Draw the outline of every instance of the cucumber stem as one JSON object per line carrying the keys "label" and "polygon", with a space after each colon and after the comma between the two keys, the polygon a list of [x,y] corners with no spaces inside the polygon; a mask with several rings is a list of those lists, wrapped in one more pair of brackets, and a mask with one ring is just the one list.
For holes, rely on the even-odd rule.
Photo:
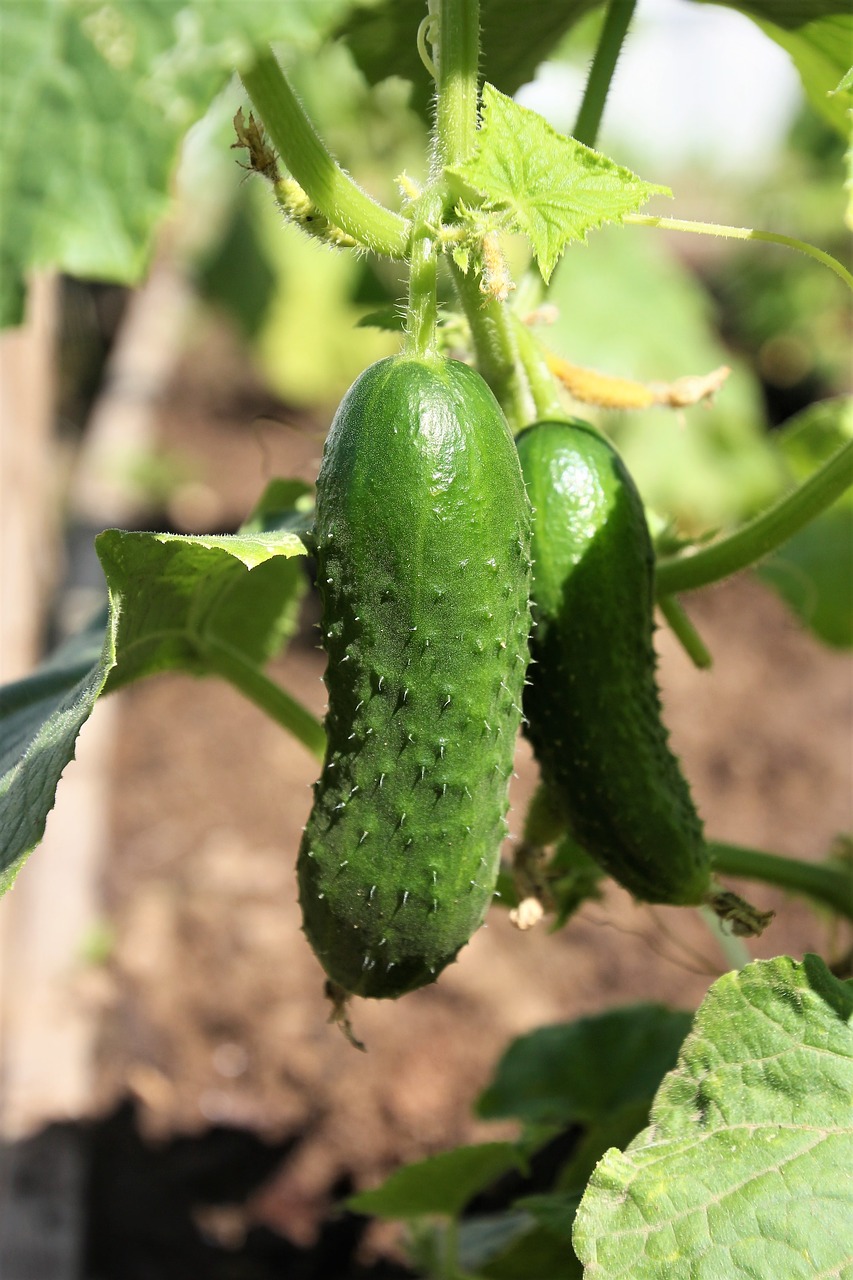
{"label": "cucumber stem", "polygon": [[853,920],[853,877],[849,866],[839,861],[836,866],[830,861],[816,864],[719,841],[709,841],[708,846],[715,872],[766,883],[806,896],[848,919]]}
{"label": "cucumber stem", "polygon": [[432,136],[431,174],[429,184],[414,206],[410,254],[409,292],[406,327],[406,353],[422,357],[436,353],[438,232],[449,198],[444,178],[445,167],[464,161],[476,142],[478,93],[477,72],[479,52],[479,0],[429,0],[429,15],[433,22],[419,30],[419,40],[430,39],[436,78],[436,105]]}
{"label": "cucumber stem", "polygon": [[659,597],[704,586],[727,577],[758,562],[771,551],[780,546],[840,497],[853,483],[853,439],[839,449],[803,483],[785,495],[769,508],[731,534],[698,550],[662,559],[656,564],[656,590]]}
{"label": "cucumber stem", "polygon": [[712,666],[713,659],[697,630],[681,604],[675,596],[662,596],[657,602],[661,613],[690,659],[697,668],[705,670]]}
{"label": "cucumber stem", "polygon": [[553,420],[561,421],[568,420],[569,416],[561,401],[555,379],[548,367],[544,354],[537,340],[520,318],[512,312],[512,318],[518,352],[522,362],[535,408],[535,416],[538,421]]}
{"label": "cucumber stem", "polygon": [[437,261],[438,257],[437,228],[440,222],[442,203],[442,192],[437,184],[431,183],[414,206],[409,268],[409,287],[406,326],[405,350],[407,354],[422,357],[434,356],[437,352],[436,334],[437,320]]}
{"label": "cucumber stem", "polygon": [[325,733],[322,726],[310,712],[288,693],[240,655],[221,643],[207,640],[205,655],[210,670],[225,679],[269,716],[287,730],[321,761],[325,752]]}
{"label": "cucumber stem", "polygon": [[430,0],[430,10],[437,12],[437,32],[433,45],[437,76],[437,93],[434,138],[434,159],[437,177],[445,168],[462,163],[475,148],[478,119],[479,0]]}
{"label": "cucumber stem", "polygon": [[610,0],[587,81],[582,101],[572,135],[576,140],[589,147],[595,146],[606,100],[615,70],[618,58],[634,12],[636,0]]}
{"label": "cucumber stem", "polygon": [[259,55],[253,66],[241,75],[248,94],[284,164],[317,207],[332,224],[372,251],[393,258],[404,258],[407,252],[410,228],[407,220],[378,203],[357,185],[336,162],[317,133],[271,50]]}
{"label": "cucumber stem", "polygon": [[505,304],[482,293],[473,272],[466,273],[451,263],[451,270],[459,298],[471,331],[478,369],[498,400],[514,432],[536,419],[536,406],[524,373],[511,313]]}

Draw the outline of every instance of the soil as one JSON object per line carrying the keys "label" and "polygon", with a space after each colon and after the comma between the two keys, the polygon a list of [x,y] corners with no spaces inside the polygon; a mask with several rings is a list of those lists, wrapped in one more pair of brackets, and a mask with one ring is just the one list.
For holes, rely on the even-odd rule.
{"label": "soil", "polygon": [[[250,1148],[261,1163],[193,1221],[212,1247],[234,1251],[263,1236],[297,1249],[328,1240],[330,1210],[343,1189],[373,1185],[396,1166],[457,1144],[505,1136],[513,1129],[475,1120],[471,1108],[511,1038],[531,1029],[641,999],[694,1008],[715,976],[729,967],[715,939],[695,912],[638,906],[614,884],[553,936],[543,925],[522,934],[499,908],[438,983],[393,1003],[355,1001],[352,1021],[368,1052],[359,1054],[329,1021],[320,969],[300,930],[293,865],[318,766],[305,750],[223,683],[166,674],[121,693],[121,736],[114,763],[111,855],[105,878],[106,910],[114,941],[103,969],[105,1014],[99,1051],[98,1106],[106,1116],[98,1175],[103,1192],[129,1145],[170,1158],[232,1141],[230,1160]],[[657,634],[667,722],[711,836],[806,858],[824,857],[835,835],[853,827],[850,790],[852,674],[850,659],[822,648],[801,630],[773,595],[744,576],[686,601],[715,660],[710,673],[695,670],[668,630]],[[170,501],[170,520],[181,526],[234,527],[273,474],[315,478],[323,429],[270,403],[236,363],[226,338],[214,335],[188,359],[162,412],[161,439],[193,473]],[[758,905],[778,912],[770,930],[749,948],[753,955],[839,953],[845,944],[808,906],[761,886],[740,886]],[[274,674],[317,713],[323,712],[322,655],[316,648],[315,605],[309,598],[302,630]],[[528,748],[520,745],[512,797],[514,831],[536,780]],[[346,1245],[367,1259],[388,1251],[391,1234],[360,1226]],[[105,1210],[96,1239],[113,1242],[134,1229]],[[133,1274],[103,1261],[99,1276]],[[227,1274],[196,1264],[186,1275]],[[152,1267],[154,1280],[174,1273]]]}

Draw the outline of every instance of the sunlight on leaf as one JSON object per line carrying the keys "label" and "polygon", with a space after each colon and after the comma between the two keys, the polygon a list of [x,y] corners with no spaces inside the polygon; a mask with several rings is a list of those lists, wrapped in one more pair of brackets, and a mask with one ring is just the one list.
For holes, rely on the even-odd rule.
{"label": "sunlight on leaf", "polygon": [[675,1070],[665,1078],[652,1108],[651,1123],[623,1152],[612,1148],[598,1164],[578,1210],[573,1241],[588,1280],[713,1280],[748,1275],[753,1280],[801,1280],[847,1276],[853,1249],[853,1216],[845,1182],[853,1165],[853,987],[835,978],[818,957],[808,955],[801,964],[788,957],[755,962],[716,981],[699,1010]]}
{"label": "sunlight on leaf", "polygon": [[584,241],[589,231],[633,213],[654,194],[671,194],[668,188],[647,183],[629,170],[553,129],[539,114],[520,106],[488,84],[483,88],[483,119],[475,157],[449,172],[485,200],[489,208],[504,212],[507,227],[528,237],[544,279],[548,280],[565,247],[572,241]]}

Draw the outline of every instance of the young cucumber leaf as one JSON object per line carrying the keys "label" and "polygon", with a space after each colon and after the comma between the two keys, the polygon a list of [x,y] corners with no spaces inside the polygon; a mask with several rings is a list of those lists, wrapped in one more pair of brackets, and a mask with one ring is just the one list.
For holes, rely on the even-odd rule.
{"label": "young cucumber leaf", "polygon": [[[853,488],[765,560],[756,570],[757,575],[775,589],[802,621],[826,644],[840,648],[853,648],[853,493]],[[802,482],[853,436],[853,400],[840,398],[812,406],[786,424],[775,436],[775,442],[795,481]]]}
{"label": "young cucumber leaf", "polygon": [[[0,690],[3,748],[0,754],[0,895],[9,888],[25,859],[42,837],[60,776],[74,756],[76,738],[100,694],[161,670],[178,669],[199,675],[220,673],[245,689],[264,679],[259,670],[294,630],[304,579],[293,559],[307,550],[295,532],[253,532],[217,538],[105,531],[96,542],[109,589],[109,614],[101,613],[80,636],[74,637],[29,677]],[[280,719],[292,716],[292,728],[310,748],[317,750],[323,731],[296,703],[283,709]],[[267,524],[285,518],[273,501],[267,509]]]}
{"label": "young cucumber leaf", "polygon": [[787,957],[755,962],[716,981],[699,1010],[674,1071],[665,1078],[654,1103],[650,1125],[624,1151],[610,1150],[595,1169],[575,1221],[574,1244],[588,1280],[688,1280],[749,1275],[753,1280],[791,1280],[848,1275],[853,1248],[853,1212],[844,1187],[853,1163],[853,986],[835,978],[818,957],[808,956],[801,963]]}
{"label": "young cucumber leaf", "polygon": [[553,129],[539,114],[520,106],[487,83],[483,89],[483,118],[474,157],[449,172],[463,201],[470,190],[484,200],[487,208],[501,213],[505,226],[528,237],[543,277],[547,281],[567,243],[585,239],[589,231],[609,222],[616,222],[637,209],[655,194],[671,194],[668,188],[643,182],[636,174]]}
{"label": "young cucumber leaf", "polygon": [[457,1216],[473,1196],[511,1168],[521,1168],[522,1158],[516,1144],[500,1142],[458,1148],[396,1170],[379,1188],[358,1194],[347,1201],[347,1206],[356,1212],[371,1214],[387,1219],[412,1219],[425,1215]]}
{"label": "young cucumber leaf", "polygon": [[[253,58],[253,50],[271,39],[302,48],[314,46],[348,7],[348,0],[292,0],[284,4],[247,4],[234,0],[160,0],[155,4],[98,5],[85,0],[29,0],[25,3],[0,3],[0,41],[4,50],[0,113],[4,126],[0,154],[0,205],[3,209],[3,236],[0,245],[0,326],[21,321],[25,272],[50,264],[75,274],[130,283],[137,281],[146,266],[151,235],[167,207],[171,175],[181,138],[235,71]],[[121,146],[114,145],[109,126],[120,128]]]}

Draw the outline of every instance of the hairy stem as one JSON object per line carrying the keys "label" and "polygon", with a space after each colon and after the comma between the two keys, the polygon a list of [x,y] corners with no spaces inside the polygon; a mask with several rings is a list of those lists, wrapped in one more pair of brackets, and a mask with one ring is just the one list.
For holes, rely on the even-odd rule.
{"label": "hairy stem", "polygon": [[250,70],[243,72],[242,77],[247,92],[284,164],[317,207],[331,223],[374,252],[393,258],[403,258],[407,252],[410,228],[407,220],[378,203],[358,186],[336,162],[317,133],[272,52],[268,51],[260,55]]}
{"label": "hairy stem", "polygon": [[848,441],[801,485],[785,495],[776,503],[730,535],[696,551],[662,559],[656,564],[656,589],[659,597],[682,591],[695,589],[727,577],[754,564],[787,540],[840,497],[853,483],[853,441]]}
{"label": "hairy stem", "polygon": [[510,311],[504,304],[483,294],[473,272],[465,273],[452,265],[453,277],[461,303],[471,330],[478,369],[497,398],[511,426],[516,432],[536,418],[536,408],[521,365],[516,335]]}
{"label": "hairy stem", "polygon": [[406,322],[405,350],[409,355],[428,356],[436,354],[437,296],[436,292],[438,250],[436,229],[440,222],[442,203],[441,189],[432,182],[414,206],[409,269],[409,289]]}
{"label": "hairy stem", "polygon": [[618,58],[634,12],[636,0],[610,0],[573,132],[574,139],[590,147],[595,146],[606,100],[615,70]]}
{"label": "hairy stem", "polygon": [[853,290],[853,275],[830,254],[806,242],[781,234],[745,228],[648,215],[630,214],[623,218],[624,223],[640,226],[651,226],[686,232],[745,240],[751,240],[782,245],[807,255],[827,266]]}
{"label": "hairy stem", "polygon": [[523,364],[535,410],[537,420],[566,420],[569,416],[562,404],[555,380],[549,368],[544,354],[537,340],[520,318],[512,314],[512,318],[519,356]]}
{"label": "hairy stem", "polygon": [[814,864],[795,859],[723,842],[711,841],[708,845],[715,872],[771,884],[792,892],[806,896],[853,921],[853,879],[849,867],[839,863],[838,867],[829,862]]}
{"label": "hairy stem", "polygon": [[437,37],[433,42],[437,75],[434,158],[437,172],[466,160],[475,147],[477,128],[479,41],[479,0],[432,0],[438,10]]}
{"label": "hairy stem", "polygon": [[209,644],[206,655],[209,661],[210,669],[233,685],[245,696],[300,741],[316,757],[322,761],[325,751],[325,734],[322,726],[310,712],[283,689],[237,653],[222,644]]}

